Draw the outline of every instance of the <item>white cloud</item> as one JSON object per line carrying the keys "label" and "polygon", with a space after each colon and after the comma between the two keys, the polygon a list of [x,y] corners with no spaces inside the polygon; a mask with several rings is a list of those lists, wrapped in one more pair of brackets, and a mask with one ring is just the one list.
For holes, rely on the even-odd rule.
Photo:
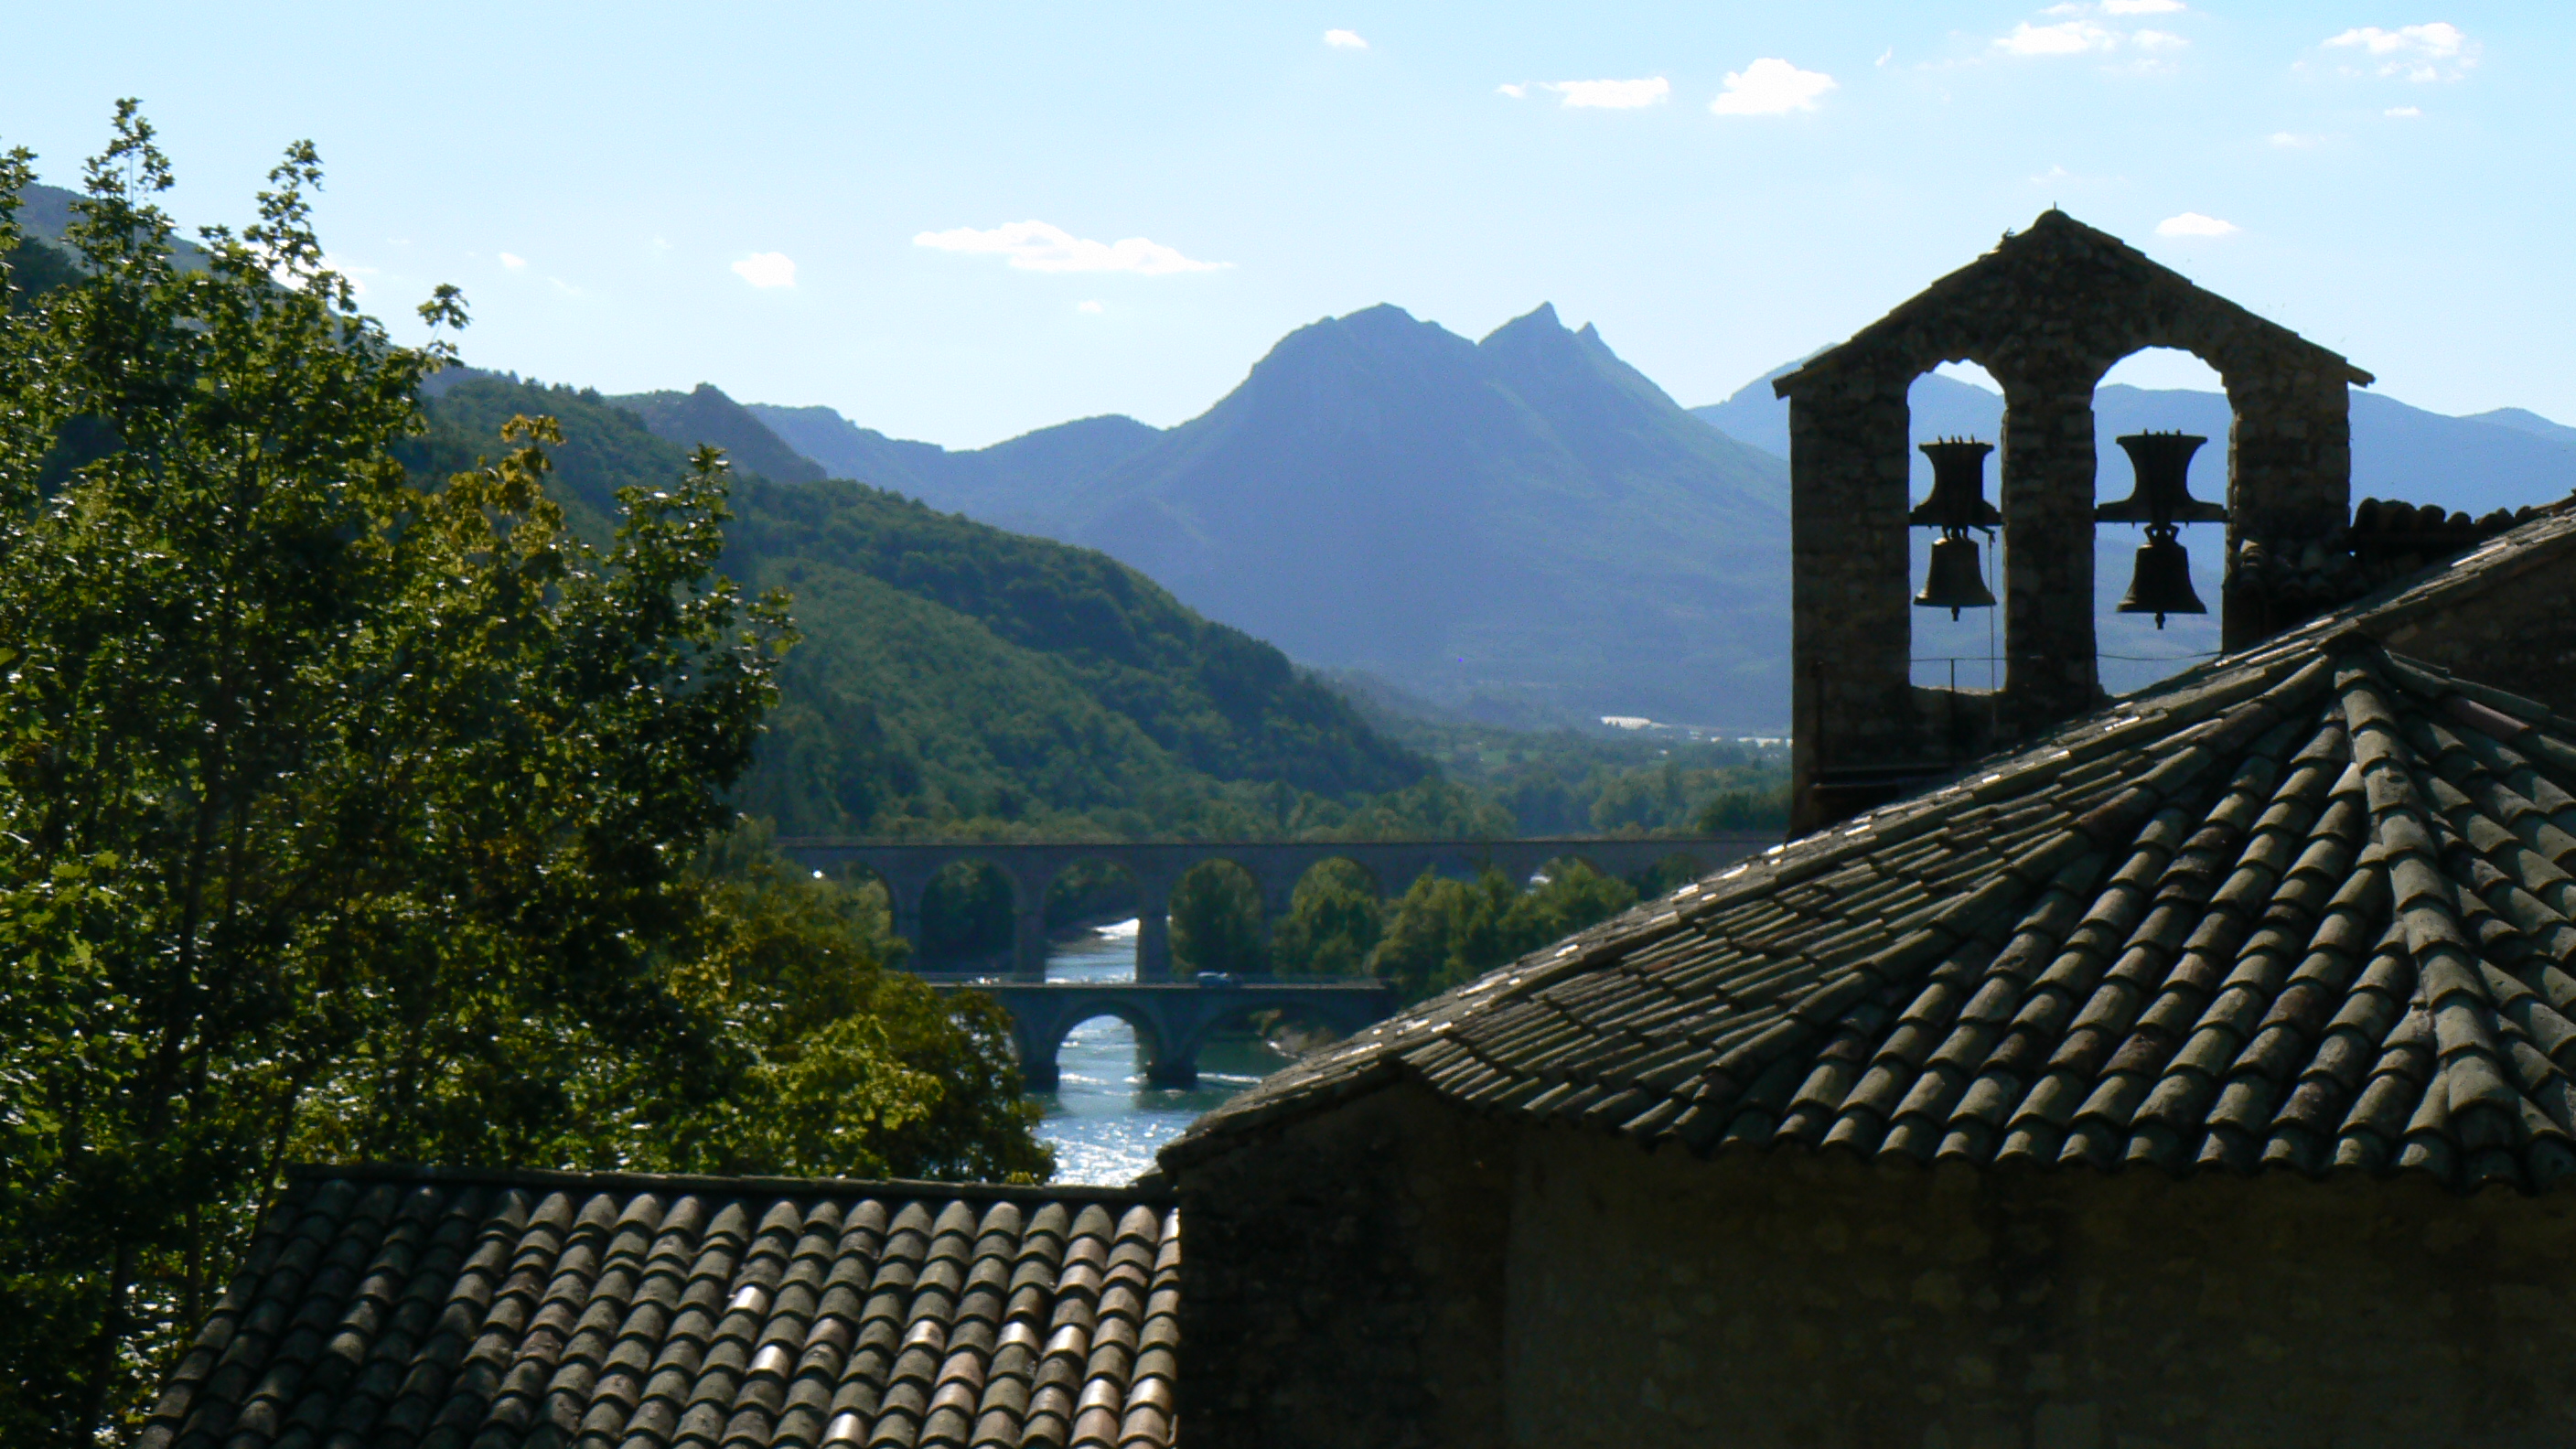
{"label": "white cloud", "polygon": [[1889,45],[1874,62],[1875,67],[1884,67],[1892,60],[1894,52],[1893,47]]}
{"label": "white cloud", "polygon": [[2085,20],[2070,20],[2051,25],[2036,26],[2026,22],[2019,23],[2011,33],[1994,41],[1995,47],[2009,54],[2026,56],[2069,55],[2111,50],[2119,45],[2121,38],[2117,32]]}
{"label": "white cloud", "polygon": [[2167,74],[2174,69],[2170,62],[2154,58],[2154,53],[2177,51],[2190,45],[2187,38],[2174,32],[2150,28],[2122,31],[2083,17],[2095,14],[2122,15],[2171,13],[2185,8],[2174,0],[2105,0],[2100,4],[2058,4],[2040,12],[2045,15],[2071,17],[2052,24],[2017,23],[2013,31],[1992,41],[1993,49],[2009,55],[2031,57],[2108,54],[2129,46],[2150,55],[2129,63],[2125,69],[2142,74]]}
{"label": "white cloud", "polygon": [[766,252],[754,254],[732,264],[730,269],[751,285],[759,289],[789,288],[795,286],[796,264],[784,253]]}
{"label": "white cloud", "polygon": [[515,271],[524,269],[529,263],[523,258],[504,251],[499,254],[499,259],[506,269]]}
{"label": "white cloud", "polygon": [[2185,212],[2159,222],[2154,230],[2158,236],[2215,238],[2235,234],[2241,229],[2229,222],[2196,212]]}
{"label": "white cloud", "polygon": [[318,272],[328,272],[337,276],[347,287],[353,297],[364,298],[371,290],[362,278],[381,275],[381,269],[357,264],[336,256],[322,255],[314,265],[307,267],[282,266],[272,269],[270,276],[277,285],[298,290],[305,290]]}
{"label": "white cloud", "polygon": [[2108,15],[2142,15],[2179,13],[2187,8],[2182,0],[2102,0],[2101,12]]}
{"label": "white cloud", "polygon": [[2387,108],[2383,113],[2386,117],[2397,118],[2420,118],[2423,114],[2420,107],[2410,105]]}
{"label": "white cloud", "polygon": [[2322,42],[2326,47],[2356,49],[2381,61],[2377,74],[2384,76],[2401,76],[2411,81],[2457,80],[2476,64],[2482,48],[2449,23],[2436,22],[2387,30],[2376,27],[2351,28]]}
{"label": "white cloud", "polygon": [[1233,265],[1192,260],[1175,249],[1138,236],[1110,243],[1078,238],[1050,224],[1032,220],[1005,224],[988,230],[961,227],[947,231],[918,233],[913,239],[915,245],[964,254],[1005,256],[1013,268],[1043,272],[1126,272],[1149,275],[1215,270]]}
{"label": "white cloud", "polygon": [[1498,93],[1514,99],[1524,99],[1527,94],[1527,85],[1506,83],[1497,86]]}
{"label": "white cloud", "polygon": [[1368,42],[1355,32],[1347,29],[1332,29],[1324,32],[1323,43],[1328,47],[1345,49],[1364,50],[1369,48]]}
{"label": "white cloud", "polygon": [[2283,131],[2273,133],[2267,137],[2268,142],[2276,148],[2287,149],[2309,149],[2315,147],[2323,139],[2318,136]]}
{"label": "white cloud", "polygon": [[1541,88],[1559,95],[1566,108],[1634,109],[1656,104],[1668,98],[1671,86],[1665,77],[1627,80],[1591,80],[1542,83]]}
{"label": "white cloud", "polygon": [[1722,115],[1776,115],[1815,110],[1820,97],[1837,87],[1837,81],[1825,73],[1800,70],[1782,58],[1759,58],[1741,72],[1728,72],[1723,79],[1724,91],[1710,103],[1712,113]]}
{"label": "white cloud", "polygon": [[1102,314],[1105,310],[1104,305],[1099,301],[1095,300],[1086,300],[1077,304],[1077,311],[1087,314]]}
{"label": "white cloud", "polygon": [[353,295],[360,297],[368,295],[369,289],[363,278],[381,275],[381,269],[353,263],[341,258],[326,255],[323,259],[323,267],[340,275],[348,284]]}

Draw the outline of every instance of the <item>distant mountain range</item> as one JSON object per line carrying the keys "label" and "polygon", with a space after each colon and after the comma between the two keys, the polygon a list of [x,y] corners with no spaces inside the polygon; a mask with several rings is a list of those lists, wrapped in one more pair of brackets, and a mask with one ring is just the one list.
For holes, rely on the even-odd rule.
{"label": "distant mountain range", "polygon": [[[664,437],[725,445],[746,468],[798,477],[775,458],[779,443],[832,475],[859,478],[999,526],[1098,547],[1163,583],[1188,604],[1346,679],[1372,677],[1447,714],[1532,726],[1616,713],[1774,733],[1787,716],[1787,418],[1765,375],[1722,403],[1686,411],[1614,354],[1591,327],[1571,332],[1544,306],[1474,343],[1384,305],[1294,331],[1206,414],[1166,431],[1118,415],[1082,419],[967,452],[886,437],[823,407],[737,406],[714,388],[617,400]],[[2517,408],[2458,419],[2355,392],[2355,492],[2480,512],[2565,496],[2576,483],[2576,431]],[[2132,689],[2217,648],[2215,615],[2153,621],[2113,612],[2130,579],[2134,529],[2098,534],[2097,587],[2105,686]],[[2146,428],[2181,428],[2211,437],[2193,472],[2201,496],[2222,497],[2228,406],[2221,393],[2110,386],[2095,399],[2106,496],[2124,495],[2131,481],[2114,437]],[[1953,621],[1927,610],[1914,620],[1919,680],[1988,684],[1999,621],[1987,610]],[[2002,399],[1991,390],[1935,373],[1912,389],[1914,438],[1999,435]],[[2187,531],[2198,591],[2215,608],[2224,562],[2217,529]],[[1915,457],[1916,489],[1929,488],[1928,464]]]}
{"label": "distant mountain range", "polygon": [[[1786,727],[1788,635],[1787,410],[1763,377],[1721,403],[1686,411],[1612,352],[1592,327],[1569,331],[1546,305],[1473,342],[1383,305],[1291,332],[1207,413],[1166,431],[1118,415],[1080,419],[976,450],[954,451],[861,428],[830,408],[739,404],[714,387],[607,399],[668,441],[721,445],[743,469],[788,484],[834,477],[866,481],[992,525],[1100,549],[1153,578],[1189,606],[1347,681],[1374,679],[1451,717],[1532,727],[1624,714],[1768,735]],[[2354,393],[2355,492],[2479,512],[2564,497],[2576,483],[2576,430],[2516,408],[2460,419]],[[2218,648],[2215,614],[2153,621],[2113,612],[2129,581],[2135,529],[2104,528],[2097,536],[2097,601],[2105,687],[2134,689]],[[2114,436],[2147,428],[2183,428],[2212,438],[2193,468],[2200,496],[2222,497],[2228,405],[2220,393],[2110,385],[2095,398],[2105,496],[2125,495],[2131,480]],[[1990,684],[2000,621],[1988,610],[1951,620],[1926,610],[1913,620],[1919,682]],[[2002,399],[1989,389],[1934,373],[1913,386],[1913,438],[1999,435]],[[2187,530],[2196,588],[2214,609],[2224,562],[2216,528]],[[1916,491],[1929,488],[1928,464],[1915,456]],[[1930,537],[1916,538],[1918,577]]]}
{"label": "distant mountain range", "polygon": [[[1268,640],[1313,666],[1371,674],[1438,704],[1495,723],[1558,723],[1623,713],[1777,733],[1786,717],[1787,587],[1786,471],[1780,460],[1704,426],[1612,352],[1591,327],[1570,331],[1546,305],[1473,342],[1383,305],[1292,332],[1208,413],[1165,431],[1118,416],[1081,420],[966,453],[886,438],[823,408],[750,407],[743,410],[825,469],[895,489],[987,522],[1099,548],[1151,575],[1193,608]],[[647,424],[679,441],[718,437],[655,421]]]}

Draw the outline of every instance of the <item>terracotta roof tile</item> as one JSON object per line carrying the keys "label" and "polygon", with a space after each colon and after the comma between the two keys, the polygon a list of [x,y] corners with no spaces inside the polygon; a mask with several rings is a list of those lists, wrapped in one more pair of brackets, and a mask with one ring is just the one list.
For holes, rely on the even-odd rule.
{"label": "terracotta roof tile", "polygon": [[1125,1446],[1169,1445],[1179,1262],[1177,1222],[1166,1202],[1134,1190],[487,1173],[403,1168],[301,1169],[254,1239],[239,1276],[172,1377],[138,1444],[158,1449],[363,1445],[461,1449],[534,1440],[649,1449],[673,1446],[951,1445],[1092,1442]]}
{"label": "terracotta roof tile", "polygon": [[[1952,785],[1795,842],[1504,968],[1284,1072],[1212,1115],[1167,1152],[1176,1164],[1226,1147],[1236,1134],[1408,1075],[1480,1113],[1567,1122],[1703,1151],[1795,1144],[1886,1159],[2429,1175],[2463,1191],[2493,1181],[2538,1191],[2576,1175],[2576,726],[2540,707],[2387,651],[2345,617],[2302,629],[2125,701]],[[2547,519],[2490,546],[2493,558],[2566,543],[2567,520]],[[2356,612],[2398,618],[2444,587],[2438,577]]]}

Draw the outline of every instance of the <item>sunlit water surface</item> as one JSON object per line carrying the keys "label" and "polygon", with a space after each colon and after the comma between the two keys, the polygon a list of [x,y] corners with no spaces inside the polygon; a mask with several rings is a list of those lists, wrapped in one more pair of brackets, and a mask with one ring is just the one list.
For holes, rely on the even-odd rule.
{"label": "sunlit water surface", "polygon": [[[1200,1051],[1198,1085],[1187,1089],[1154,1088],[1145,1083],[1145,1066],[1133,1029],[1114,1017],[1098,1017],[1074,1027],[1059,1052],[1060,1089],[1029,1094],[1045,1110],[1038,1134],[1056,1149],[1059,1182],[1122,1185],[1152,1168],[1155,1153],[1203,1114],[1257,1083],[1262,1076],[1287,1064],[1289,1058],[1251,1037],[1220,1037]],[[1063,981],[1132,981],[1135,976],[1136,925],[1131,921],[1049,947],[1046,978]]]}

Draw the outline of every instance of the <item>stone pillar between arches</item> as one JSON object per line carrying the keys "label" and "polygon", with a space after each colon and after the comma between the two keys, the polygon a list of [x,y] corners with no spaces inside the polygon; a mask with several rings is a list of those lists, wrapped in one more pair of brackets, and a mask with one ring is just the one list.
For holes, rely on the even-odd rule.
{"label": "stone pillar between arches", "polygon": [[1170,900],[1174,883],[1156,876],[1149,876],[1140,871],[1138,875],[1139,898],[1136,977],[1139,982],[1164,982],[1172,978],[1172,963],[1169,928]]}
{"label": "stone pillar between arches", "polygon": [[1999,506],[2003,516],[2005,707],[2010,727],[2025,738],[2090,710],[2101,700],[2096,657],[2093,514],[2096,476],[2092,374],[2070,367],[2003,379],[2006,391]]}

